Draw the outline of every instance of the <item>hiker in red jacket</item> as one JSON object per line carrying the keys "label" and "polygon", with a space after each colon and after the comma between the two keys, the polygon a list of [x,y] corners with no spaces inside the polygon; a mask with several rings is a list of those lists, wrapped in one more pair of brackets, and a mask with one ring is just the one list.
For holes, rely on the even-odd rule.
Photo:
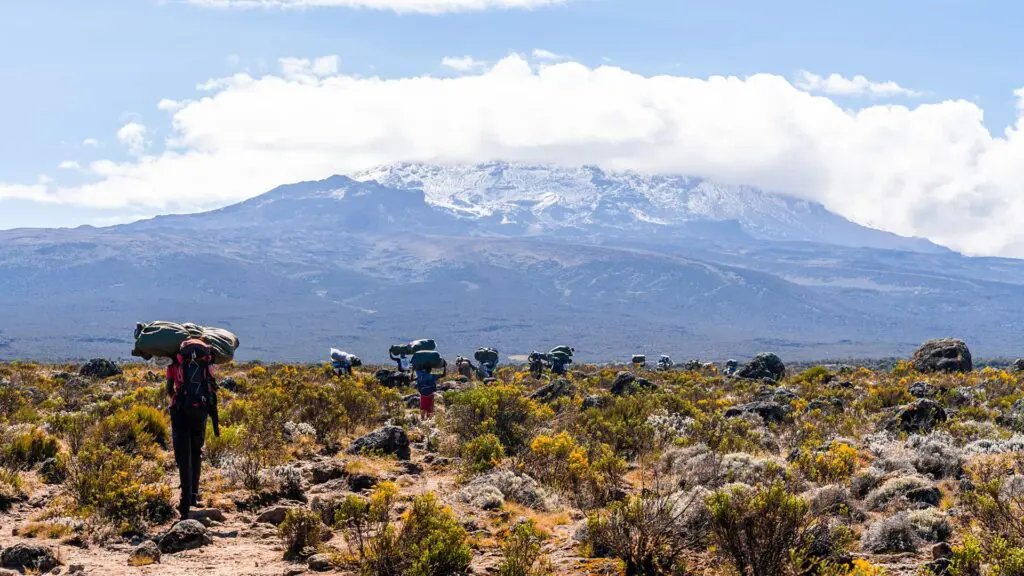
{"label": "hiker in red jacket", "polygon": [[172,444],[179,475],[181,493],[178,510],[183,519],[188,517],[189,509],[193,506],[198,506],[202,448],[205,442],[207,418],[212,419],[214,435],[219,437],[219,420],[217,407],[216,384],[212,371],[213,349],[202,340],[192,339],[182,343],[180,350],[167,370],[167,381],[166,390],[169,397],[172,432]]}

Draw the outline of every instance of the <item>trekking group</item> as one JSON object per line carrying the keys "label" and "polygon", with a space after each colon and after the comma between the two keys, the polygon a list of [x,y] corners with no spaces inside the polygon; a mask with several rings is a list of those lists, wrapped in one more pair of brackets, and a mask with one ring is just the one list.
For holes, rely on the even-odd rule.
{"label": "trekking group", "polygon": [[[200,505],[202,454],[208,424],[212,424],[214,436],[220,436],[217,393],[218,388],[213,369],[215,365],[232,361],[239,344],[238,337],[225,329],[159,321],[148,324],[137,324],[133,355],[166,363],[166,387],[172,432],[172,445],[179,476],[181,494],[177,510],[182,518],[187,518],[191,509]],[[419,395],[420,416],[425,419],[433,417],[435,394],[438,388],[438,380],[447,374],[447,362],[437,350],[435,340],[423,339],[391,346],[388,352],[397,370],[379,370],[374,376],[386,386],[414,386]],[[460,356],[455,361],[456,373],[468,379],[476,377],[485,382],[493,381],[499,360],[499,352],[492,348],[478,348],[471,359]],[[547,369],[554,375],[565,375],[576,351],[570,346],[559,346],[546,353],[532,352],[528,358],[530,373],[539,378]],[[359,357],[333,347],[329,352],[332,372],[338,377],[351,376],[353,369],[363,365]]]}

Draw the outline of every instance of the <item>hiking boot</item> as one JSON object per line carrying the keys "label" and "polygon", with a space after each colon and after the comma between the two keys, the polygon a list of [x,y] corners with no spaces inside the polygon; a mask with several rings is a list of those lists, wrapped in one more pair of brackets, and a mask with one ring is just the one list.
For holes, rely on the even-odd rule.
{"label": "hiking boot", "polygon": [[191,507],[195,507],[198,508],[200,507],[199,500],[199,495],[197,494],[192,494],[190,503]]}

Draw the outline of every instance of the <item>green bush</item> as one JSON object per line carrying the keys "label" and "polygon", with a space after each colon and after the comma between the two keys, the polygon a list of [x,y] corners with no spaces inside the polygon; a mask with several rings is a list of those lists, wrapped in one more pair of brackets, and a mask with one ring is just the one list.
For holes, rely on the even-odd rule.
{"label": "green bush", "polygon": [[78,514],[93,517],[111,523],[122,534],[141,533],[150,522],[161,522],[169,518],[173,511],[170,502],[171,492],[169,487],[162,483],[163,470],[153,462],[109,447],[102,440],[90,439],[82,447],[78,454],[69,459],[65,489],[73,501]]}
{"label": "green bush", "polygon": [[24,498],[25,494],[24,484],[18,471],[10,468],[0,467],[0,512],[5,512],[16,502]]}
{"label": "green bush", "polygon": [[40,428],[33,427],[29,430],[14,435],[9,444],[4,451],[3,458],[10,465],[16,467],[30,467],[45,460],[56,456],[59,450],[59,442]]}
{"label": "green bush", "polygon": [[494,434],[501,442],[507,454],[515,455],[525,448],[533,435],[542,423],[553,417],[553,412],[529,398],[521,387],[509,384],[480,385],[465,391],[446,394],[444,398],[446,407],[445,426],[464,442],[485,434]]}
{"label": "green bush", "polygon": [[486,434],[473,439],[462,446],[461,453],[464,467],[471,473],[481,473],[489,471],[499,464],[504,455],[504,449],[496,434]]}
{"label": "green bush", "polygon": [[776,576],[784,573],[792,552],[799,547],[805,525],[808,505],[802,498],[789,494],[781,483],[775,483],[770,486],[756,489],[741,485],[725,488],[712,494],[707,501],[711,511],[711,528],[719,550],[730,558],[739,573],[751,576]]}
{"label": "green bush", "polygon": [[107,445],[121,450],[129,454],[151,454],[155,445],[165,449],[169,447],[170,438],[168,417],[161,411],[146,405],[136,404],[128,408],[118,410],[98,423],[98,433]]}
{"label": "green bush", "polygon": [[605,514],[593,515],[588,519],[588,540],[595,549],[604,550],[624,562],[626,576],[665,576],[684,572],[683,551],[699,540],[700,534],[690,532],[685,517],[692,507],[699,504],[692,498],[652,495],[630,497],[626,501],[614,504]]}
{"label": "green bush", "polygon": [[284,520],[279,528],[279,533],[286,547],[285,558],[293,558],[299,555],[302,550],[308,547],[317,547],[322,543],[328,532],[321,519],[319,514],[306,508],[293,508],[287,512]]}
{"label": "green bush", "polygon": [[502,544],[502,560],[497,569],[497,576],[547,576],[553,574],[553,570],[548,559],[542,556],[541,551],[545,536],[535,525],[531,519],[516,524],[509,532]]}
{"label": "green bush", "polygon": [[85,439],[87,431],[95,421],[91,415],[83,411],[78,412],[59,412],[51,416],[49,422],[50,428],[56,436],[63,440],[72,454],[77,454]]}
{"label": "green bush", "polygon": [[240,444],[240,426],[220,426],[220,436],[215,436],[212,424],[206,428],[205,442],[203,450],[203,457],[209,464],[216,467],[222,465],[228,458],[236,453]]}
{"label": "green bush", "polygon": [[655,429],[648,419],[658,408],[656,395],[641,394],[613,398],[609,404],[603,408],[584,411],[580,416],[579,426],[579,435],[584,438],[611,446],[616,453],[627,458],[636,458],[654,447]]}
{"label": "green bush", "polygon": [[393,518],[393,509],[397,501],[397,486],[385,481],[376,487],[369,500],[354,496],[342,501],[336,513],[336,524],[342,531],[349,549],[356,557],[359,569],[365,576],[456,576],[469,574],[469,565],[472,558],[465,531],[458,523],[452,511],[439,505],[434,495],[429,493],[413,498],[410,508],[397,523]]}

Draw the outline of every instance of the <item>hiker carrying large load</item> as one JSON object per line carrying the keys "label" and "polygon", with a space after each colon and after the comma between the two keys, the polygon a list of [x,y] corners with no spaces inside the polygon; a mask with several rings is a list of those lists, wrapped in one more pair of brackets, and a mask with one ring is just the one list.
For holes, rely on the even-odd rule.
{"label": "hiker carrying large load", "polygon": [[190,339],[202,340],[212,347],[214,364],[224,364],[232,361],[240,343],[236,335],[224,329],[212,327],[205,327],[190,323],[179,324],[165,321],[157,321],[146,324],[137,323],[134,335],[135,343],[131,355],[148,360],[154,357],[173,358],[177,355],[183,342]]}
{"label": "hiker carrying large load", "polygon": [[572,359],[575,349],[568,346],[559,346],[554,348],[549,352],[548,357],[551,367],[552,374],[557,375],[566,375],[568,365],[572,363]]}
{"label": "hiker carrying large load", "polygon": [[675,365],[671,359],[668,355],[661,355],[661,356],[658,362],[658,370],[663,371],[668,371]]}
{"label": "hiker carrying large load", "polygon": [[436,351],[436,342],[431,339],[419,339],[406,344],[400,344],[392,345],[389,349],[389,355],[391,359],[396,362],[399,372],[404,372],[406,368],[405,363],[406,357],[411,356],[422,351]]}
{"label": "hiker carrying large load", "polygon": [[333,348],[330,351],[332,366],[335,375],[351,375],[353,367],[358,367],[362,365],[361,359],[355,355]]}
{"label": "hiker carrying large load", "polygon": [[528,356],[529,371],[532,377],[539,379],[542,375],[545,368],[550,366],[549,355],[534,351]]}
{"label": "hiker carrying large load", "polygon": [[469,359],[462,356],[457,356],[455,363],[455,368],[457,373],[468,380],[471,380],[476,372],[478,371],[478,367],[473,364]]}
{"label": "hiker carrying large load", "polygon": [[413,354],[410,363],[415,375],[415,386],[420,396],[420,405],[421,417],[425,419],[433,415],[434,409],[434,397],[437,387],[437,379],[439,375],[434,372],[440,370],[440,377],[446,374],[447,363],[436,350],[419,350]]}
{"label": "hiker carrying large load", "polygon": [[492,377],[499,360],[499,353],[496,349],[490,348],[480,348],[474,353],[474,357],[479,364],[477,372],[482,381]]}
{"label": "hiker carrying large load", "polygon": [[180,496],[178,511],[183,519],[188,517],[189,509],[194,506],[199,506],[199,491],[202,449],[205,442],[207,419],[212,420],[214,436],[220,436],[216,381],[213,375],[212,366],[215,361],[215,348],[201,339],[188,339],[181,344],[166,372],[167,380],[166,389],[169,399],[174,457],[179,470]]}

